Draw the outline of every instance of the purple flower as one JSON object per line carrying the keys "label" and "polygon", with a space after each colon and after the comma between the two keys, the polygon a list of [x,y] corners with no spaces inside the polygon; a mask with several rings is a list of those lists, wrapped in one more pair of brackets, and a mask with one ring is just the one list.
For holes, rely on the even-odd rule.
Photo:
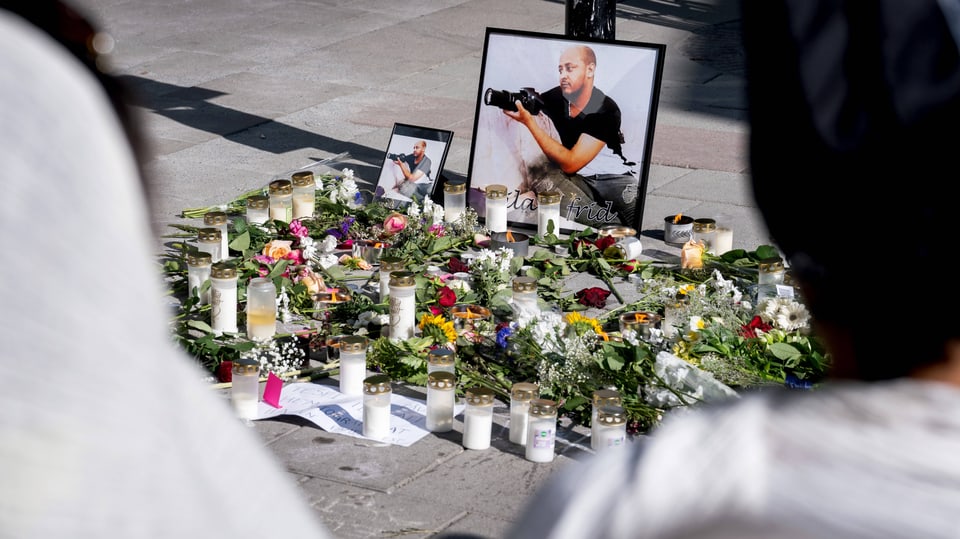
{"label": "purple flower", "polygon": [[512,334],[513,330],[510,326],[506,326],[497,331],[497,335],[496,340],[498,347],[505,349],[508,344],[508,339]]}

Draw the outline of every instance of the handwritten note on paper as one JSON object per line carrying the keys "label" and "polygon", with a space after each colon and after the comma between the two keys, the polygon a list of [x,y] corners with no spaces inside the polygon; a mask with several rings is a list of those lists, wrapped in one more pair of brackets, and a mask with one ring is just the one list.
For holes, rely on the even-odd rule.
{"label": "handwritten note on paper", "polygon": [[[261,402],[258,412],[258,419],[266,419],[283,415],[296,415],[308,420],[327,431],[362,438],[362,428],[363,406],[362,396],[348,396],[329,386],[307,383],[291,383],[284,386],[279,402],[279,407],[275,408]],[[430,433],[425,427],[426,409],[425,402],[400,395],[391,394],[391,434],[384,441],[394,445],[409,446]],[[455,414],[461,414],[465,406],[461,404],[455,406]]]}

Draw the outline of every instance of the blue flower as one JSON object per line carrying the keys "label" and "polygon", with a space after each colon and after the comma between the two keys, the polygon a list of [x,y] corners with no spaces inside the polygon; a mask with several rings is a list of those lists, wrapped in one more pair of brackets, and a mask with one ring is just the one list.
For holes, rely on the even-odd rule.
{"label": "blue flower", "polygon": [[799,378],[795,375],[791,373],[786,376],[785,383],[786,387],[793,389],[797,389],[806,390],[812,389],[814,384],[808,380],[803,380]]}
{"label": "blue flower", "polygon": [[363,197],[362,193],[359,190],[355,193],[354,198],[354,202],[357,204],[362,204],[363,202]]}
{"label": "blue flower", "polygon": [[497,332],[497,336],[496,340],[498,347],[502,348],[506,348],[508,344],[508,338],[512,335],[513,329],[508,326],[501,329]]}

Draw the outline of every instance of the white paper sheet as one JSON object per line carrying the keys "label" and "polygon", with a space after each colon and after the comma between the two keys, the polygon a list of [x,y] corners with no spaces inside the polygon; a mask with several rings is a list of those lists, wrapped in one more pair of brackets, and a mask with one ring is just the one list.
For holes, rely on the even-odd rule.
{"label": "white paper sheet", "polygon": [[[281,408],[276,408],[263,402],[259,403],[257,419],[266,419],[283,415],[295,415],[305,418],[326,431],[361,438],[365,438],[362,434],[363,396],[346,396],[333,387],[309,383],[290,383],[283,386],[279,402]],[[408,447],[430,433],[425,427],[426,415],[426,402],[396,394],[391,394],[391,426],[389,436],[385,439],[376,441]],[[466,405],[458,404],[455,408],[455,415],[461,414]]]}

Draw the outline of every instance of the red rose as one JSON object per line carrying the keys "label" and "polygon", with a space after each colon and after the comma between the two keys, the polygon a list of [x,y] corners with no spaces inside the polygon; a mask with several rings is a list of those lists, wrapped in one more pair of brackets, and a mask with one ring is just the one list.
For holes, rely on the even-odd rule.
{"label": "red rose", "polygon": [[446,286],[442,286],[438,291],[438,302],[440,306],[445,307],[450,307],[455,304],[457,299],[456,294],[452,289]]}
{"label": "red rose", "polygon": [[751,321],[741,327],[740,335],[746,338],[753,338],[757,337],[757,331],[767,332],[773,329],[771,325],[762,321],[761,317],[755,315],[751,320]]}
{"label": "red rose", "polygon": [[609,290],[597,287],[590,287],[579,291],[574,295],[577,299],[578,303],[589,307],[602,308],[605,306],[606,300],[611,293]]}
{"label": "red rose", "polygon": [[437,316],[442,314],[444,312],[439,307],[432,305],[431,304],[428,308],[430,312],[433,316]]}
{"label": "red rose", "polygon": [[607,236],[602,236],[597,239],[595,244],[597,248],[601,251],[603,251],[609,247],[613,246],[616,242],[616,240],[613,236],[605,235]]}
{"label": "red rose", "polygon": [[448,262],[448,267],[451,273],[465,272],[469,272],[469,267],[459,259],[456,257],[451,257]]}

